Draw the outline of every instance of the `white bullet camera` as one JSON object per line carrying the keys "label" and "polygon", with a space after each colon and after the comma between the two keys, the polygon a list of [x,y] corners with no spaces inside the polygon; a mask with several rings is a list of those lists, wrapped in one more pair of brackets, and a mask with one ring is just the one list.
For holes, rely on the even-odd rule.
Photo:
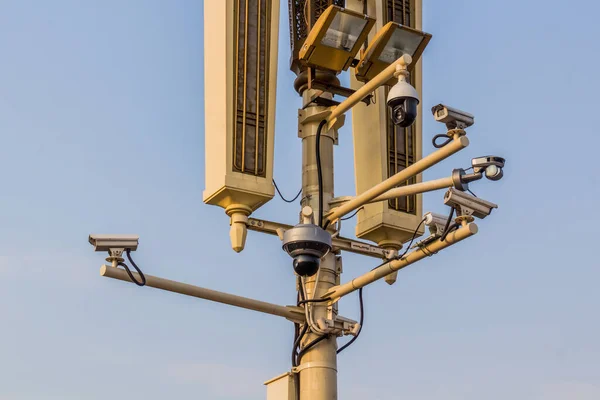
{"label": "white bullet camera", "polygon": [[458,216],[473,216],[482,219],[489,215],[494,209],[499,207],[495,204],[453,188],[450,188],[446,193],[444,197],[444,204],[454,208],[456,211]]}
{"label": "white bullet camera", "polygon": [[109,251],[112,249],[129,249],[133,251],[137,250],[139,239],[139,235],[127,234],[90,234],[88,239],[90,244],[93,245],[96,252],[102,252]]}
{"label": "white bullet camera", "polygon": [[283,248],[290,256],[294,258],[293,265],[295,272],[300,276],[311,276],[317,273],[319,267],[321,258],[325,256],[331,249],[332,245],[331,235],[326,231],[314,224],[300,224],[284,232],[283,237]]}
{"label": "white bullet camera", "polygon": [[432,108],[432,113],[436,121],[443,123],[445,123],[448,130],[455,129],[464,129],[473,125],[474,123],[474,117],[473,115],[455,108],[450,107],[443,104],[438,104]]}
{"label": "white bullet camera", "polygon": [[424,224],[428,227],[429,231],[432,236],[440,236],[443,234],[448,217],[446,216],[430,212],[429,212],[424,215]]}

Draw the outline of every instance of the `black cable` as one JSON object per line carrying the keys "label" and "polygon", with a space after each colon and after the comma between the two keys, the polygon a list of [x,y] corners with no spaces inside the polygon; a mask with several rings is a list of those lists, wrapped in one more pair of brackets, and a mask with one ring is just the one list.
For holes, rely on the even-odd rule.
{"label": "black cable", "polygon": [[308,303],[320,303],[328,301],[332,299],[329,297],[327,298],[311,299],[303,300],[299,301],[298,304],[299,306]]}
{"label": "black cable", "polygon": [[444,229],[444,231],[441,236],[441,241],[444,241],[445,239],[445,238],[449,232],[449,228],[455,211],[454,207],[451,207],[451,211],[446,222]]}
{"label": "black cable", "polygon": [[398,259],[401,259],[407,254],[413,243],[413,242],[417,236],[419,228],[424,224],[425,220],[425,219],[426,218],[422,219],[420,223],[415,230],[409,244],[406,248],[404,252]]}
{"label": "black cable", "polygon": [[361,209],[360,207],[359,209],[357,209],[354,213],[349,216],[343,218],[339,218],[342,220],[346,220],[350,219],[356,215]]}
{"label": "black cable", "polygon": [[344,350],[357,340],[362,330],[364,321],[364,314],[363,293],[363,288],[360,288],[359,291],[360,314],[360,319],[359,321],[360,327],[356,335],[348,342],[340,348],[337,350],[337,354],[341,353]]}
{"label": "black cable", "polygon": [[131,272],[128,266],[128,265],[123,262],[119,262],[118,265],[124,267],[131,281],[135,283],[136,285],[141,286],[145,286],[146,284],[146,280],[145,276],[133,260],[130,255],[131,249],[127,249],[126,252],[127,257],[129,261],[140,275],[141,281],[137,281]]}
{"label": "black cable", "polygon": [[[453,139],[452,137],[449,137],[445,134],[437,134],[439,135],[435,135],[432,140],[432,143],[435,148],[441,148],[445,146],[450,143]],[[447,139],[443,142],[438,144],[437,141],[437,140],[441,138],[445,138]]]}
{"label": "black cable", "polygon": [[473,193],[470,189],[467,189],[468,192],[475,197],[479,197],[477,195]]}
{"label": "black cable", "polygon": [[282,200],[287,203],[291,203],[295,201],[300,195],[302,193],[302,189],[300,189],[300,190],[296,196],[291,200],[286,199],[282,194],[276,183],[274,179],[272,181],[277,192]]}
{"label": "black cable", "polygon": [[323,191],[322,172],[320,152],[320,146],[321,132],[323,127],[327,122],[327,120],[322,120],[319,124],[316,135],[316,160],[317,164],[318,186],[318,201],[319,213],[318,222],[320,227],[323,227]]}
{"label": "black cable", "polygon": [[319,337],[315,339],[308,344],[298,353],[298,362],[300,362],[302,357],[309,349],[313,347],[317,344],[325,339],[327,339],[329,335],[326,334]]}
{"label": "black cable", "polygon": [[448,228],[440,238],[441,241],[445,241],[446,238],[448,234],[457,229],[461,226],[459,223],[454,223]]}

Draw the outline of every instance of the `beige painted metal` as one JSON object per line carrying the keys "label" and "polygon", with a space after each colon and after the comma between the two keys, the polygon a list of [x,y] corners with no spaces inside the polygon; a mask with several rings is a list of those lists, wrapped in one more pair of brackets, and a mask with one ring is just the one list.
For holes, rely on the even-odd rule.
{"label": "beige painted metal", "polygon": [[[388,129],[392,129],[387,110],[385,87],[380,87],[374,93],[375,103],[370,105],[358,104],[352,109],[352,121],[356,194],[363,193],[391,176],[395,171],[389,171],[388,150]],[[414,214],[393,209],[388,202],[378,202],[365,205],[356,217],[356,237],[374,242],[381,247],[398,251],[405,241],[409,241],[422,218],[422,195],[417,194],[414,199]],[[422,93],[422,59],[418,59],[410,65],[413,84],[421,98],[418,108],[418,116],[412,128],[414,132],[414,160],[419,160],[422,156],[422,133],[424,111]],[[368,14],[376,17],[377,22],[369,38],[369,44],[373,44],[376,36],[386,23],[387,5],[385,1],[377,0],[366,0]],[[411,12],[414,17],[414,28],[422,31],[422,0],[410,1],[412,5]],[[346,0],[346,6],[354,10],[362,10],[365,4],[363,0]],[[353,89],[359,89],[365,86],[355,76],[356,70],[351,70],[350,82]],[[388,283],[393,283],[395,276],[393,274],[385,278]],[[422,176],[418,173],[414,179],[415,184],[421,182]],[[417,234],[424,234],[424,229],[420,228]]]}
{"label": "beige painted metal", "polygon": [[[337,400],[337,345],[335,336],[331,336],[306,352],[300,361],[300,365],[306,367],[299,370],[300,392],[300,400]],[[299,136],[302,140],[303,161],[302,168],[302,181],[303,199],[302,206],[309,206],[314,210],[314,215],[318,215],[319,210],[318,199],[318,183],[315,150],[317,129],[326,108],[318,106],[311,106],[299,112]],[[307,298],[319,297],[334,286],[339,284],[339,275],[341,271],[341,259],[331,252],[321,260],[318,284],[316,280],[316,275],[306,280],[306,294]],[[334,191],[333,150],[336,135],[331,128],[321,135],[321,158],[324,200],[324,212],[328,212],[329,202],[333,197]],[[312,308],[312,315],[315,320],[337,316],[337,305],[329,306],[324,303],[315,303]],[[319,336],[314,333],[308,333],[302,343],[302,347]],[[311,90],[307,90],[302,94],[305,100],[313,94]],[[337,124],[331,125],[339,128],[340,124],[339,118]]]}
{"label": "beige painted metal", "polygon": [[[309,33],[299,53],[300,60],[310,66],[330,70],[338,73],[349,68],[355,56],[366,39],[368,34],[375,23],[374,19],[361,13],[356,13],[338,6],[331,5],[322,13]],[[365,25],[360,33],[351,49],[346,49],[340,46],[336,48],[324,45],[322,41],[335,18],[338,13],[347,15],[357,20],[361,20],[365,21]],[[350,28],[350,26],[344,26],[343,28]]]}
{"label": "beige painted metal", "polygon": [[[336,237],[332,237],[332,243],[334,252],[340,250],[368,256],[382,259],[388,256],[388,251],[382,248],[372,245],[369,243],[338,236]],[[279,223],[270,221],[253,218],[248,218],[247,230],[260,232],[278,236],[287,230],[288,230],[294,227],[292,225]]]}
{"label": "beige painted metal", "polygon": [[298,400],[295,396],[295,386],[293,377],[293,373],[287,372],[280,375],[265,382],[264,381],[264,385],[267,386],[267,400]]}
{"label": "beige painted metal", "polygon": [[399,187],[388,191],[370,201],[371,203],[393,199],[416,194],[420,194],[437,190],[445,189],[454,186],[454,181],[452,177],[448,177],[446,178],[442,178],[435,180]]}
{"label": "beige painted metal", "polygon": [[[283,317],[296,322],[304,322],[304,313],[295,306],[282,306],[213,290],[179,282],[174,281],[145,274],[146,282],[146,286],[203,299],[226,304],[238,307]],[[112,278],[127,282],[132,282],[124,269],[103,265],[100,271],[101,276]],[[138,281],[141,277],[136,272],[131,272]]]}
{"label": "beige painted metal", "polygon": [[424,247],[414,250],[402,259],[392,261],[377,268],[342,285],[336,286],[326,293],[323,298],[329,297],[333,303],[340,298],[403,268],[440,251],[471,236],[475,235],[478,231],[478,226],[474,223],[469,223],[461,227],[457,230],[449,234],[443,242],[439,239]]}
{"label": "beige painted metal", "polygon": [[454,138],[450,143],[425,157],[389,178],[367,190],[346,203],[335,209],[326,217],[331,223],[353,211],[363,206],[372,200],[398,185],[402,184],[409,179],[468,146],[469,142],[467,137],[463,136]]}
{"label": "beige painted metal", "polygon": [[412,62],[412,58],[408,55],[404,55],[394,62],[371,80],[356,90],[352,95],[335,107],[327,118],[330,128],[337,121],[335,120],[358,104],[363,99],[392,78],[396,72],[398,65],[406,67]]}
{"label": "beige painted metal", "polygon": [[[275,119],[279,25],[279,14],[280,2],[276,0],[267,0],[268,10],[260,9],[259,14],[266,14],[266,20],[270,22],[270,35],[266,39],[269,44],[269,50],[266,56],[269,76],[268,83],[269,90],[266,94],[266,145],[264,156],[266,158],[264,176],[256,176],[234,170],[234,148],[236,120],[236,71],[238,61],[237,52],[234,46],[238,25],[235,17],[234,6],[237,0],[204,1],[204,19],[205,41],[204,45],[205,71],[205,187],[203,198],[205,203],[222,207],[231,218],[231,235],[232,246],[235,251],[241,251],[245,245],[246,229],[244,222],[248,215],[273,197],[274,189],[272,185]],[[245,110],[243,114],[244,123],[248,117]],[[247,66],[249,60],[244,60],[244,70]],[[247,79],[260,79],[247,76]]]}

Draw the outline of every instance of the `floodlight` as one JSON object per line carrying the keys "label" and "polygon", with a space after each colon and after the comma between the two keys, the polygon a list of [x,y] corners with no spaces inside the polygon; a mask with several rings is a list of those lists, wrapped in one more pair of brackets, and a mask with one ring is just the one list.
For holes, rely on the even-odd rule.
{"label": "floodlight", "polygon": [[370,17],[335,5],[330,5],[321,15],[311,30],[300,51],[299,57],[302,62],[311,67],[330,70],[337,73],[348,69],[352,63],[360,47],[366,40],[369,32],[375,23],[375,19]]}
{"label": "floodlight", "polygon": [[[410,68],[413,68],[433,35],[393,22],[389,22],[378,32],[372,42],[362,56],[356,68],[356,78],[360,81],[367,82],[378,74],[404,54],[411,56],[413,60]],[[392,85],[396,83],[396,79],[391,79],[388,84]]]}

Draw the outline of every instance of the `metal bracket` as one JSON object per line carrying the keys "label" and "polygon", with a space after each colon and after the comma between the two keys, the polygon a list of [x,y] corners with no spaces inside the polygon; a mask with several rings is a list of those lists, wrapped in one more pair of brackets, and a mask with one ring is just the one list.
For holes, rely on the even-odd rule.
{"label": "metal bracket", "polygon": [[[339,236],[332,239],[333,251],[345,251],[368,256],[380,259],[388,259],[393,258],[393,251],[392,251],[367,243]],[[294,226],[275,222],[253,218],[248,218],[248,224],[247,226],[249,230],[265,233],[277,236],[281,233],[293,228]]]}
{"label": "metal bracket", "polygon": [[[302,109],[306,108],[312,104],[329,107],[340,105],[340,102],[321,97],[325,93],[329,93],[333,95],[337,95],[348,98],[355,93],[355,90],[341,86],[319,81],[315,77],[315,73],[314,68],[307,68],[308,77],[307,88],[315,90],[315,93],[303,104]],[[364,102],[367,106],[371,104],[372,93],[360,101]]]}

